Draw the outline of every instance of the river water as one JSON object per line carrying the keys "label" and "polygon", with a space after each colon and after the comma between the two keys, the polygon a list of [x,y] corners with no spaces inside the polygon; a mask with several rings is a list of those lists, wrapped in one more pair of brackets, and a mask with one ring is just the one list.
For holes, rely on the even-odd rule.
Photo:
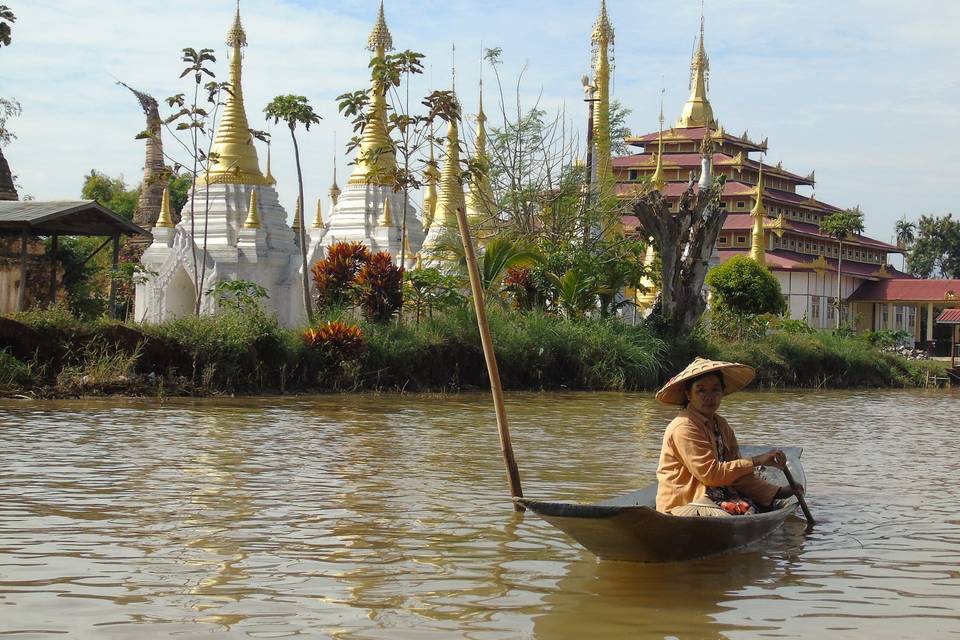
{"label": "river water", "polygon": [[[227,400],[0,401],[0,636],[17,638],[246,637],[421,638],[829,637],[914,638],[960,637],[960,418],[960,392],[942,391],[741,393],[726,399],[723,410],[742,442],[803,446],[810,507],[821,524],[808,535],[799,516],[758,547],[716,558],[682,564],[644,565],[600,561],[534,515],[511,511],[489,396],[337,396]],[[649,394],[510,394],[508,411],[526,496],[593,502],[651,482],[663,430],[673,411],[657,406]]]}

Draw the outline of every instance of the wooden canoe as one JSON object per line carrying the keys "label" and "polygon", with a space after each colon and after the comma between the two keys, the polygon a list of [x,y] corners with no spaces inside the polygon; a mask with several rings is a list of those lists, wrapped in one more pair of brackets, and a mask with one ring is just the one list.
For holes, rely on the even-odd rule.
{"label": "wooden canoe", "polygon": [[[760,540],[779,528],[798,506],[795,498],[781,501],[779,507],[768,512],[727,518],[673,516],[656,511],[655,506],[657,487],[655,483],[643,489],[595,504],[577,504],[517,498],[518,502],[567,534],[598,557],[607,560],[642,562],[669,562],[695,559],[736,549]],[[806,480],[800,461],[802,449],[798,447],[780,447],[786,454],[788,467],[796,482],[806,487]],[[784,474],[777,468],[764,468],[762,477],[775,484],[786,485]],[[741,446],[742,455],[748,457],[769,451],[775,447]]]}

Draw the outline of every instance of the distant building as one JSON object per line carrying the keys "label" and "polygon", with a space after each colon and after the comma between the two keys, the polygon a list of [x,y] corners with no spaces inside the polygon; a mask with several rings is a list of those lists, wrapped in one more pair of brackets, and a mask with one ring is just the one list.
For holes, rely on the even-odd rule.
{"label": "distant building", "polygon": [[[732,136],[716,118],[708,98],[709,64],[701,19],[700,39],[691,64],[690,95],[677,122],[668,129],[628,138],[627,142],[641,152],[612,160],[619,196],[628,198],[640,183],[649,181],[660,190],[672,211],[679,211],[679,201],[691,180],[702,185],[722,174],[726,179],[720,203],[729,212],[716,246],[720,263],[736,255],[747,255],[767,265],[780,282],[792,318],[806,320],[812,328],[835,328],[839,241],[819,231],[820,220],[842,209],[817,199],[811,188],[816,184],[814,171],[804,175],[787,170],[781,164],[769,165],[754,157],[767,152],[768,141],[754,142],[747,132]],[[938,305],[926,295],[923,282],[895,269],[890,263],[890,254],[903,253],[897,246],[859,234],[843,241],[841,286],[844,311],[857,329],[900,329],[915,335],[918,342],[932,338],[932,308],[957,303],[941,295],[960,290],[959,281],[940,281]],[[627,231],[636,227],[636,219],[627,215],[623,221]]]}

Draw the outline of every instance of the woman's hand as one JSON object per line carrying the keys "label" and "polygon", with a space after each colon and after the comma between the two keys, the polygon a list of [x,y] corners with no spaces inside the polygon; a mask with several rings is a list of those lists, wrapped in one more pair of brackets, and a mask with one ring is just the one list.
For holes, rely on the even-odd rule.
{"label": "woman's hand", "polygon": [[786,466],[786,457],[783,451],[779,450],[771,450],[769,452],[755,456],[751,460],[755,467],[764,466],[771,466],[782,469]]}
{"label": "woman's hand", "polygon": [[775,499],[784,499],[788,498],[792,496],[802,496],[806,493],[802,486],[798,485],[796,491],[789,486],[783,486],[779,488],[775,496]]}

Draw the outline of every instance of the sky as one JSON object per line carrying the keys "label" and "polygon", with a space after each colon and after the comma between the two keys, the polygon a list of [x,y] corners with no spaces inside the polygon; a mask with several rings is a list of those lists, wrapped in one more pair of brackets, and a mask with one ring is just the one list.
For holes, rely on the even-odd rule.
{"label": "sky", "polygon": [[[716,116],[731,134],[748,130],[754,141],[769,137],[767,161],[804,176],[816,170],[816,198],[841,207],[862,206],[868,235],[890,241],[897,218],[953,212],[960,169],[960,40],[953,33],[960,20],[960,3],[949,0],[705,0],[706,44],[711,63],[710,98]],[[137,184],[142,174],[143,142],[133,139],[145,124],[136,100],[116,83],[118,79],[160,98],[189,90],[189,79],[179,80],[183,47],[216,49],[218,76],[227,79],[226,33],[232,22],[235,0],[4,0],[16,12],[12,47],[0,49],[0,96],[20,100],[24,113],[8,125],[20,138],[4,150],[22,191],[39,199],[78,199],[84,177],[92,168]],[[573,128],[582,131],[587,120],[580,79],[590,66],[590,35],[600,0],[385,0],[386,14],[396,47],[425,53],[427,72],[413,83],[414,96],[449,87],[455,62],[457,90],[467,112],[475,111],[483,48],[502,47],[501,75],[509,101],[518,79],[521,104],[566,112]],[[242,15],[249,42],[244,58],[244,94],[251,127],[267,129],[261,110],[276,94],[304,94],[324,120],[300,136],[307,202],[325,196],[332,180],[335,134],[341,187],[350,169],[343,148],[351,130],[336,108],[336,96],[368,85],[366,40],[376,16],[378,0],[241,0]],[[656,130],[662,86],[667,123],[675,121],[688,94],[689,63],[702,9],[699,0],[606,0],[616,35],[613,97],[632,110],[627,123],[636,135]],[[288,133],[274,128],[273,169],[281,199],[291,213],[296,195],[296,171]],[[500,123],[494,76],[485,68],[487,127]],[[175,143],[165,140],[168,150],[176,154]]]}

